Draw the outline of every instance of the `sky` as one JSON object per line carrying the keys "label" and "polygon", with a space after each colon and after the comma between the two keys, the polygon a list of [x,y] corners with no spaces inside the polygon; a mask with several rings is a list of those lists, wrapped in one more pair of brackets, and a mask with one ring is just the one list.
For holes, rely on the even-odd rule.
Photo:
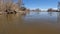
{"label": "sky", "polygon": [[60,0],[23,0],[23,4],[24,3],[26,8],[33,9],[39,8],[40,9],[44,9],[53,8],[57,8],[58,1],[60,1]]}

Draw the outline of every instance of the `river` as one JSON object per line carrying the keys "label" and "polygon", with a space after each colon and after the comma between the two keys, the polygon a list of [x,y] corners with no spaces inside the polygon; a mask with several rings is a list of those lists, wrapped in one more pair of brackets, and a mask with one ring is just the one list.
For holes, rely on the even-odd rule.
{"label": "river", "polygon": [[24,14],[26,15],[21,15],[20,13],[14,14],[6,14],[0,15],[0,34],[60,34],[60,12],[32,12],[31,10],[31,12]]}

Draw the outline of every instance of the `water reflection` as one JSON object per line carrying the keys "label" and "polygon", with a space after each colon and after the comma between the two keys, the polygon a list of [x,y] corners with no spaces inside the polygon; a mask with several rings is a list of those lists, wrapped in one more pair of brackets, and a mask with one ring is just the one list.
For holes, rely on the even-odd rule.
{"label": "water reflection", "polygon": [[[52,12],[38,12],[40,13],[36,12],[29,12],[31,13],[25,16],[27,17],[24,17],[24,20],[27,21],[35,21],[36,19],[37,23],[39,21],[43,21],[41,22],[45,21],[48,22],[53,23],[53,24],[57,22],[57,13],[55,12],[56,13]],[[38,13],[38,14],[37,15],[37,13]]]}
{"label": "water reflection", "polygon": [[52,12],[48,12],[48,13],[51,17],[53,13]]}
{"label": "water reflection", "polygon": [[[43,34],[56,34],[60,33],[60,31],[59,27],[60,28],[59,26],[60,24],[57,23],[60,22],[59,19],[60,21],[60,13],[56,12],[31,12],[33,11],[30,12],[25,15],[21,15],[20,13],[14,14],[9,14],[1,15],[0,18],[0,34],[38,34],[36,33]],[[58,30],[58,29],[59,29],[59,30]]]}
{"label": "water reflection", "polygon": [[8,22],[12,22],[13,23],[17,21],[22,20],[22,16],[18,14],[7,14],[5,17]]}
{"label": "water reflection", "polygon": [[57,22],[60,23],[60,11],[57,15]]}

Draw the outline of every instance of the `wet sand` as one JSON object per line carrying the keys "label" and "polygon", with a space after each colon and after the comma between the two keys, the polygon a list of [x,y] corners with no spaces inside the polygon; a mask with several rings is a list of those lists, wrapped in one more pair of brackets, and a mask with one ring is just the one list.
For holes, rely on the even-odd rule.
{"label": "wet sand", "polygon": [[31,13],[27,13],[26,15],[20,15],[19,13],[17,14],[12,14],[4,15],[0,15],[0,34],[60,34],[60,13],[56,12],[29,12]]}

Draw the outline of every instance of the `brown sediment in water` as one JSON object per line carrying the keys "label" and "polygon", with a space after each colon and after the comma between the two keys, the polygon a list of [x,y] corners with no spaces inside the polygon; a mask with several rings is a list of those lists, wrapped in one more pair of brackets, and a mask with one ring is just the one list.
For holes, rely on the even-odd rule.
{"label": "brown sediment in water", "polygon": [[[60,26],[60,23],[58,23],[56,20],[59,20],[59,19],[57,19],[56,17],[59,17],[57,16],[55,17],[55,14],[54,15],[52,14],[52,16],[49,16],[49,14],[45,14],[46,12],[45,13],[44,12],[41,12],[42,13],[36,14],[36,13],[33,13],[32,15],[29,13],[28,15],[23,16],[19,14],[8,14],[8,15],[2,15],[0,16],[0,34],[60,34],[60,27],[59,26]],[[45,17],[42,17],[42,16],[45,16]],[[56,14],[58,14],[56,13]],[[48,13],[48,12],[47,12]],[[35,14],[35,15],[34,14]],[[41,15],[42,15],[42,16]],[[48,15],[48,16],[47,15]],[[47,17],[47,18],[46,17]],[[54,17],[54,18],[53,17]],[[46,19],[45,18],[46,18]],[[53,19],[52,18],[53,18]]]}

